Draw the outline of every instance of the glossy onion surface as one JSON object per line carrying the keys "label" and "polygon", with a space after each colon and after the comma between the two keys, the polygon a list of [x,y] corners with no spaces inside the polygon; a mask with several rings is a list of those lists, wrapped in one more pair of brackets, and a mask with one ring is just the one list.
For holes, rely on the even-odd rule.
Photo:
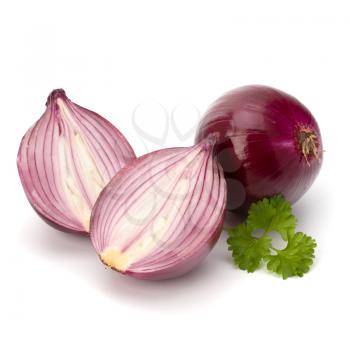
{"label": "glossy onion surface", "polygon": [[198,143],[212,133],[221,135],[216,152],[224,171],[228,189],[227,211],[245,213],[250,203],[259,199],[279,193],[283,194],[290,202],[295,202],[304,194],[314,181],[320,169],[322,161],[322,142],[319,128],[316,121],[308,109],[293,97],[279,90],[264,86],[247,86],[230,91],[215,101],[205,114],[199,126],[196,137]]}

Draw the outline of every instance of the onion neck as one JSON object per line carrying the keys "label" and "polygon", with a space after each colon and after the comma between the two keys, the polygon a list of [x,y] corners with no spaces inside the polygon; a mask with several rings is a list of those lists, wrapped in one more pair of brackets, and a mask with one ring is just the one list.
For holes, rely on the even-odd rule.
{"label": "onion neck", "polygon": [[64,90],[62,89],[54,89],[50,94],[47,99],[46,106],[47,106],[51,103],[55,102],[56,101],[60,98],[64,100],[67,100],[67,97]]}
{"label": "onion neck", "polygon": [[302,128],[298,128],[296,135],[296,140],[298,148],[301,152],[307,163],[310,167],[309,159],[313,157],[314,157],[318,160],[320,160],[318,147],[319,149],[319,142],[317,134],[311,129],[307,127],[300,127]]}

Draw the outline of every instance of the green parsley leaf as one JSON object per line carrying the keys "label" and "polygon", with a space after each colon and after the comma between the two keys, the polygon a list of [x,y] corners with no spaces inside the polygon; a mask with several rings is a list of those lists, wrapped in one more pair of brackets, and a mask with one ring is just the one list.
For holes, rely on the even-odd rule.
{"label": "green parsley leaf", "polygon": [[267,269],[283,276],[283,279],[293,276],[297,276],[302,277],[304,273],[308,272],[313,262],[314,255],[314,251],[316,247],[316,243],[314,239],[300,232],[288,237],[288,245],[282,250],[271,248],[278,254],[274,255],[265,256],[265,260],[267,261]]}
{"label": "green parsley leaf", "polygon": [[[268,270],[272,271],[280,275],[285,279],[292,276],[302,276],[308,271],[313,262],[314,254],[316,243],[314,239],[301,232],[295,233],[296,223],[296,219],[293,215],[291,205],[281,194],[273,197],[264,199],[252,204],[249,210],[248,217],[245,223],[237,225],[235,228],[227,230],[228,234],[227,242],[234,261],[241,269],[249,272],[253,272],[260,267],[262,260],[266,261]],[[271,238],[269,232],[278,232],[284,240],[288,242],[286,248],[280,250],[273,247]],[[262,230],[264,234],[260,237],[256,237],[251,234],[256,230]]]}
{"label": "green parsley leaf", "polygon": [[262,229],[267,233],[274,231],[279,233],[284,241],[288,241],[288,235],[295,233],[296,223],[296,219],[292,213],[292,208],[290,203],[284,199],[283,195],[277,195],[270,198],[265,198],[251,205],[248,214],[247,223],[253,230]]}
{"label": "green parsley leaf", "polygon": [[271,237],[266,234],[258,238],[252,236],[252,230],[245,224],[238,224],[235,228],[228,230],[228,236],[227,242],[229,246],[229,250],[232,250],[232,256],[235,262],[242,270],[246,270],[249,272],[254,272],[260,265],[263,258],[270,254]]}

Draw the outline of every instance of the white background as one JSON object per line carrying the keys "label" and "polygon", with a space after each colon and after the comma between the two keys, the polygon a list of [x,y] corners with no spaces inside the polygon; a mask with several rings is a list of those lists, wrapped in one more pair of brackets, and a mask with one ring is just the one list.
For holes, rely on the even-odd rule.
{"label": "white background", "polygon": [[[349,349],[350,246],[349,219],[349,153],[350,9],[345,1],[148,1],[13,1],[1,1],[0,12],[1,191],[0,316],[0,348],[5,349],[210,349],[311,349],[322,348]],[[30,207],[22,190],[16,168],[16,155],[21,137],[32,123],[42,115],[47,95],[54,88],[63,87],[72,100],[107,117],[124,133],[139,155],[161,147],[192,144],[197,117],[196,107],[202,113],[213,100],[230,88],[252,83],[268,84],[289,92],[309,107],[319,122],[326,151],[323,168],[313,187],[294,207],[299,220],[298,228],[314,236],[318,241],[317,256],[313,269],[305,276],[284,281],[264,271],[248,274],[231,265],[224,236],[202,265],[192,273],[180,279],[154,283],[135,280],[105,269],[98,260],[89,240],[55,231],[40,220]],[[141,137],[136,125],[153,137]],[[167,131],[165,121],[168,117],[174,121]]]}

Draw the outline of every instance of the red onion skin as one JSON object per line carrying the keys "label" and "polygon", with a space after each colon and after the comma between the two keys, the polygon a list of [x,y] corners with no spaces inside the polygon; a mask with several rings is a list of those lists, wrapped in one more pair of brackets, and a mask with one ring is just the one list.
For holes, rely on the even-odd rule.
{"label": "red onion skin", "polygon": [[44,216],[37,210],[36,210],[34,206],[30,203],[32,207],[39,217],[47,224],[53,228],[62,232],[70,234],[75,234],[89,237],[89,233],[85,231],[73,230],[62,226],[50,220]]}
{"label": "red onion skin", "polygon": [[[118,272],[138,279],[155,281],[176,278],[184,275],[190,272],[204,260],[217,242],[223,229],[224,219],[224,210],[222,210],[220,219],[205,243],[198,249],[195,252],[191,251],[191,255],[186,257],[177,264],[172,265],[162,269],[156,270],[151,273],[138,272],[132,271],[133,264],[125,271],[120,271],[110,266],[109,267]],[[107,186],[103,189],[98,198],[93,209],[90,222],[92,243],[99,254],[101,251],[100,243],[94,233],[96,224],[103,213],[100,208],[103,197],[106,197],[106,193],[115,186],[114,184],[118,183],[119,179],[124,177],[124,174],[134,170],[138,162],[142,160],[146,160],[164,152],[173,152],[181,148],[170,148],[156,151],[149,153],[130,161],[125,167],[120,170]],[[225,202],[226,200],[226,185],[225,187]],[[221,169],[222,182],[223,180],[223,173]],[[102,263],[105,263],[100,256]]]}
{"label": "red onion skin", "polygon": [[[36,207],[29,201],[29,203],[34,210],[41,219],[47,224],[55,229],[59,230],[59,231],[71,234],[76,234],[85,236],[89,236],[89,235],[86,231],[73,230],[63,226],[49,219],[40,213],[40,211],[36,209]],[[26,186],[24,181],[22,181],[22,177],[26,175],[22,173],[20,168],[18,168],[18,170],[20,174],[21,181],[24,188]]]}
{"label": "red onion skin", "polygon": [[[201,120],[196,137],[198,143],[212,133],[218,134],[219,140],[216,152],[224,171],[228,189],[228,197],[227,210],[232,213],[246,214],[250,204],[259,199],[279,193],[283,194],[290,202],[294,203],[307,191],[314,181],[320,169],[322,161],[322,143],[320,131],[316,121],[308,109],[293,97],[279,90],[265,86],[255,85],[238,88],[228,92],[214,102]],[[298,136],[301,128],[309,130],[316,136],[317,158],[312,154],[307,155],[307,160],[299,147]],[[235,203],[230,203],[230,198],[234,198]],[[241,197],[237,203],[237,194]]]}

